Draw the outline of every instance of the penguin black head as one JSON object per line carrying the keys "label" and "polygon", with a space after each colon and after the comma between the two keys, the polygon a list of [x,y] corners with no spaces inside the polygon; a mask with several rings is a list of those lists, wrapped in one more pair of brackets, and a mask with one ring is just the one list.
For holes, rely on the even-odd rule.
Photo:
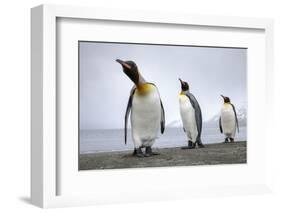
{"label": "penguin black head", "polygon": [[225,96],[221,95],[224,100],[224,103],[230,103],[230,98]]}
{"label": "penguin black head", "polygon": [[120,63],[123,69],[123,72],[136,84],[134,85],[138,85],[139,84],[139,80],[140,76],[138,70],[138,68],[135,62],[133,61],[123,61],[119,59],[116,59],[116,62]]}
{"label": "penguin black head", "polygon": [[187,82],[183,81],[179,78],[179,79],[181,83],[181,87],[182,91],[188,91],[189,89],[189,84]]}

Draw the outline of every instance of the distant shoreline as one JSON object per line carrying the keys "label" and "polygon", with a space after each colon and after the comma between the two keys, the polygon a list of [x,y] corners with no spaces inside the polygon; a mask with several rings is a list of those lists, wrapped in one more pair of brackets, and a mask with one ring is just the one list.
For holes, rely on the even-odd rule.
{"label": "distant shoreline", "polygon": [[[122,151],[128,151],[133,149],[133,145],[132,136],[130,131],[128,131],[127,139],[127,145],[124,145],[124,129],[116,129],[114,130],[85,130],[80,132],[79,141],[79,153],[81,154],[102,153]],[[164,134],[159,135],[153,147],[158,148],[172,148],[187,145],[186,136],[182,128],[166,128]],[[201,139],[204,144],[212,144],[224,141],[224,136],[220,132],[218,128],[207,128],[202,132]],[[240,132],[234,137],[238,141],[247,141],[247,127],[240,127]]]}
{"label": "distant shoreline", "polygon": [[209,165],[224,164],[235,164],[246,163],[247,161],[246,151],[247,149],[246,141],[241,141],[239,142],[229,143],[225,143],[207,144],[205,148],[199,149],[198,148],[190,150],[183,150],[179,147],[167,148],[155,148],[154,151],[160,154],[150,157],[146,158],[137,158],[132,156],[132,150],[128,151],[121,151],[85,154],[79,154],[79,170],[100,169],[109,169],[132,168],[158,167],[175,166]]}

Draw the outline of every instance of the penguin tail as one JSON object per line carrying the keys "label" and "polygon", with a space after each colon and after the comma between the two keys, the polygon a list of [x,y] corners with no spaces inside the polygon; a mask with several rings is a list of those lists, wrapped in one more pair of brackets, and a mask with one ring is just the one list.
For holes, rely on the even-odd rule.
{"label": "penguin tail", "polygon": [[124,140],[126,146],[127,143],[127,131],[125,127],[124,136]]}
{"label": "penguin tail", "polygon": [[165,130],[164,124],[161,123],[161,134],[163,134]]}
{"label": "penguin tail", "polygon": [[201,138],[197,138],[196,142],[199,144],[203,144]]}

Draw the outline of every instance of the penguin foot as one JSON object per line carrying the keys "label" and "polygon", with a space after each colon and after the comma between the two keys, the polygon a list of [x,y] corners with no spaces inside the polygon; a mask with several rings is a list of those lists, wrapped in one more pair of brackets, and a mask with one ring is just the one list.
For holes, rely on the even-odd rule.
{"label": "penguin foot", "polygon": [[144,155],[141,148],[135,148],[133,155],[133,156],[140,157],[144,157]]}
{"label": "penguin foot", "polygon": [[196,144],[191,141],[188,141],[188,146],[184,146],[180,148],[184,150],[185,149],[194,149],[196,145]]}
{"label": "penguin foot", "polygon": [[197,143],[199,148],[205,148],[205,146],[200,142]]}
{"label": "penguin foot", "polygon": [[230,142],[234,142],[234,138],[229,138],[230,140]]}
{"label": "penguin foot", "polygon": [[144,156],[146,157],[150,157],[155,154],[152,152],[152,148],[150,147],[146,147]]}
{"label": "penguin foot", "polygon": [[136,148],[135,148],[132,154],[132,156],[136,156],[137,150],[136,152]]}
{"label": "penguin foot", "polygon": [[228,138],[225,138],[225,139],[224,143],[228,143]]}

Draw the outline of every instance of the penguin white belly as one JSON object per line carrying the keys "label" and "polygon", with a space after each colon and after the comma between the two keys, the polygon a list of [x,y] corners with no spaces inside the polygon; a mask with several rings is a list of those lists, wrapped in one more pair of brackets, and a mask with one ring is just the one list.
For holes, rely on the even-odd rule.
{"label": "penguin white belly", "polygon": [[231,105],[227,104],[225,105],[224,105],[221,111],[221,124],[223,132],[227,137],[231,137],[234,138],[236,130],[236,127],[235,114]]}
{"label": "penguin white belly", "polygon": [[189,99],[186,95],[180,95],[179,99],[180,111],[183,126],[187,135],[188,139],[192,141],[192,142],[196,142],[197,137],[198,133],[196,122],[195,113],[195,111]]}
{"label": "penguin white belly", "polygon": [[143,147],[152,146],[158,136],[159,130],[160,130],[161,110],[160,97],[157,88],[153,86],[149,86],[148,91],[143,94],[137,91],[135,92],[132,104],[131,119],[132,135],[135,146],[135,148]]}

